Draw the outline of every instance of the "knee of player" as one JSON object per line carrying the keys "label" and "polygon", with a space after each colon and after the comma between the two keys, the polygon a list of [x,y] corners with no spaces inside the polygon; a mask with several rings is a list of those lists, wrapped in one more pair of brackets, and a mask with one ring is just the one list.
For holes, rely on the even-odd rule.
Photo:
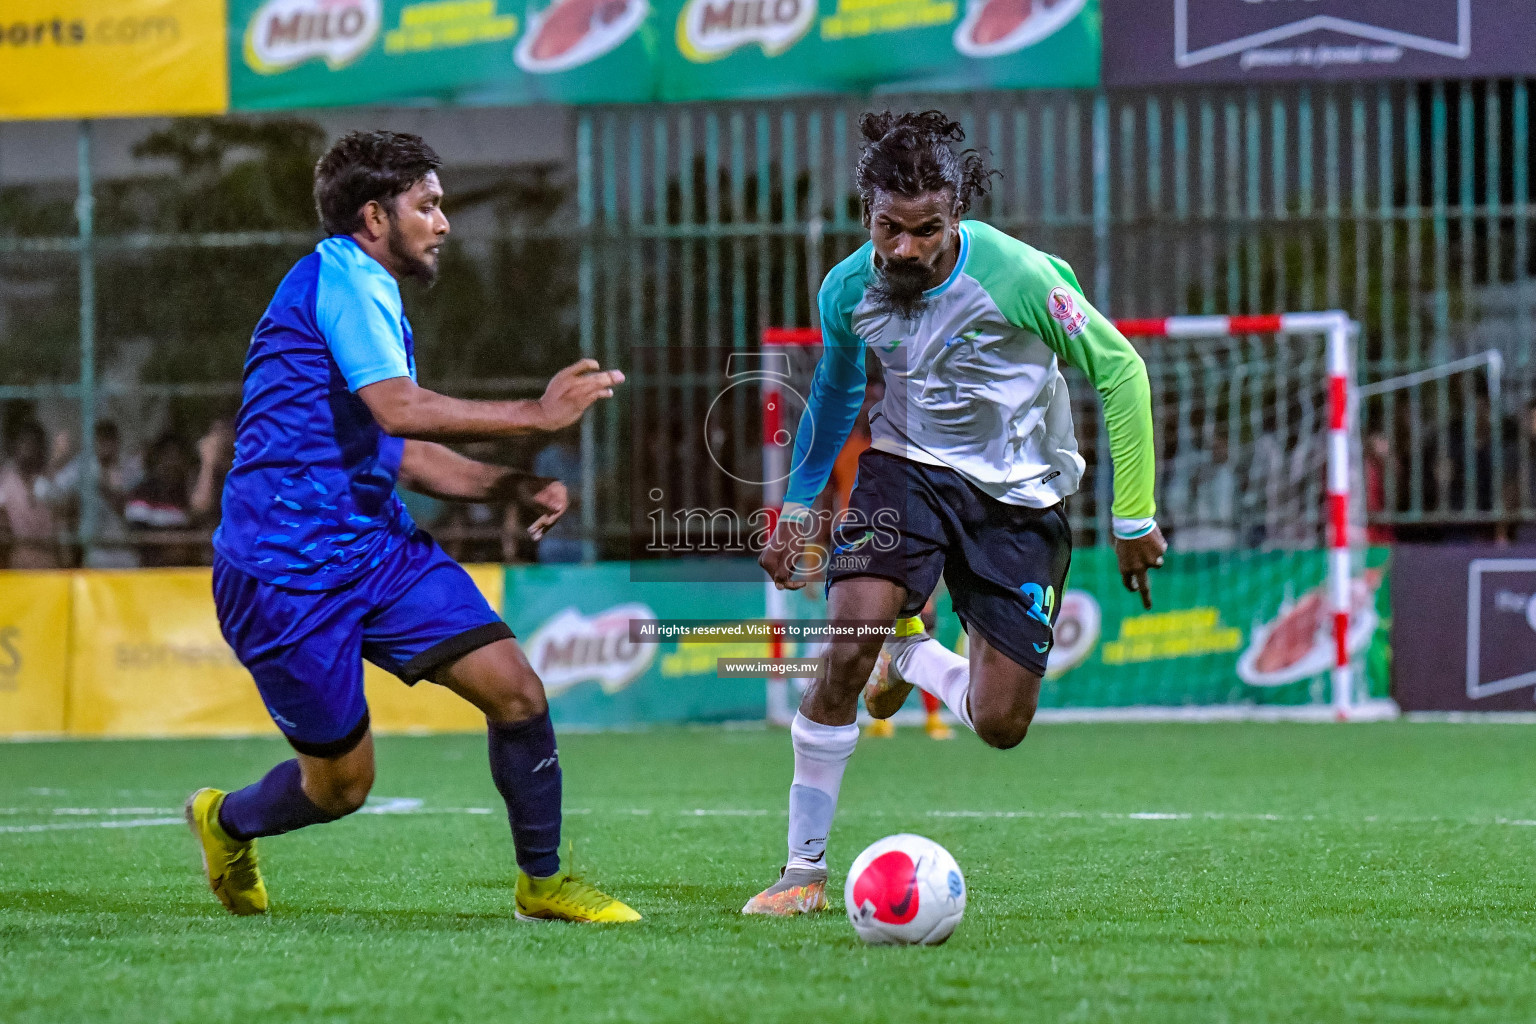
{"label": "knee of player", "polygon": [[1031,714],[1011,713],[1003,715],[986,715],[978,716],[975,722],[975,729],[979,737],[990,746],[1002,750],[1012,749],[1022,743],[1027,734],[1032,718]]}
{"label": "knee of player", "polygon": [[505,671],[497,673],[489,683],[478,688],[478,692],[466,695],[485,715],[489,723],[510,724],[541,716],[549,709],[541,678],[527,666],[521,671]]}
{"label": "knee of player", "polygon": [[835,686],[856,691],[864,686],[879,654],[881,641],[871,643],[838,643],[830,646],[826,656],[828,660],[827,679]]}
{"label": "knee of player", "polygon": [[482,709],[486,713],[487,721],[497,724],[508,724],[520,722],[543,715],[548,709],[547,701],[541,686],[531,689],[510,687],[496,695],[494,701]]}
{"label": "knee of player", "polygon": [[351,814],[362,807],[371,791],[375,775],[371,764],[325,779],[318,787],[319,791],[314,796],[315,802],[325,810],[339,816]]}

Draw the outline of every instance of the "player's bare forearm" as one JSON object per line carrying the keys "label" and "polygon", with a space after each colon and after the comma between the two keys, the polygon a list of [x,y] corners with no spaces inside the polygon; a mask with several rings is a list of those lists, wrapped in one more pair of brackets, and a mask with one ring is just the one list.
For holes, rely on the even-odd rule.
{"label": "player's bare forearm", "polygon": [[470,459],[438,443],[407,439],[402,455],[399,480],[408,490],[449,501],[529,503],[541,514],[527,528],[528,534],[536,540],[568,510],[570,503],[565,485],[560,481]]}
{"label": "player's bare forearm", "polygon": [[439,443],[410,439],[405,443],[400,470],[400,483],[409,490],[444,500],[467,501],[487,501],[512,500],[517,496],[519,483],[531,477],[527,473],[470,459]]}
{"label": "player's bare forearm", "polygon": [[806,587],[806,581],[795,579],[797,565],[806,543],[807,534],[802,517],[808,512],[802,507],[785,506],[792,510],[787,514],[781,515],[767,545],[760,556],[759,563],[780,590],[797,590]]}
{"label": "player's bare forearm", "polygon": [[601,371],[595,360],[585,359],[561,371],[552,380],[544,395],[537,400],[487,401],[458,399],[423,388],[407,377],[392,378],[362,387],[357,392],[383,430],[392,436],[425,441],[490,439],[536,432],[552,432],[573,424],[596,401],[613,396],[613,388],[625,379],[620,371]]}
{"label": "player's bare forearm", "polygon": [[548,430],[547,419],[537,400],[505,401],[483,401],[458,399],[425,389],[404,377],[378,382],[357,391],[384,432],[392,436],[418,440],[470,440],[496,438]]}

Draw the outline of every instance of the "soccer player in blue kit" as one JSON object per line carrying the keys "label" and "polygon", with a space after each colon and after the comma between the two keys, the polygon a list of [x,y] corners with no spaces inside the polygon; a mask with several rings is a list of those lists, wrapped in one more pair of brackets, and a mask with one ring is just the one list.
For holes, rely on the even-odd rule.
{"label": "soccer player in blue kit", "polygon": [[529,530],[536,538],[564,512],[568,500],[562,483],[463,458],[437,441],[491,438],[566,428],[624,379],[585,359],[557,374],[540,400],[460,401],[417,386],[411,327],[403,314],[399,280],[433,281],[449,224],[442,210],[437,155],[416,135],[377,131],[351,133],[337,142],[316,167],[314,195],[327,237],[287,273],[253,335],[246,362],[234,464],[224,487],[222,524],[215,536],[214,595],[222,633],[252,676],[269,713],[297,753],[253,785],[228,793],[206,787],[189,796],[186,811],[215,894],[233,914],[265,913],[269,899],[257,865],[255,840],[338,819],[361,808],[374,780],[374,753],[361,669],[365,658],[411,684],[426,679],[450,689],[486,714],[492,779],[506,802],[516,855],[515,913],[519,919],[618,922],[640,920],[638,913],[560,867],[562,772],[543,686],[505,625],[464,570],[412,522],[395,490],[397,484],[438,498],[471,501],[530,499],[544,512]]}

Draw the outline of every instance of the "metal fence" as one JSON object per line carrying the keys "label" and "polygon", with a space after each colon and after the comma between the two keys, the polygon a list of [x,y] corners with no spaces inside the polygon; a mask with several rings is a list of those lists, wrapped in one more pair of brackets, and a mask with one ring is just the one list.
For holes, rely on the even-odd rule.
{"label": "metal fence", "polygon": [[[1342,308],[1365,326],[1356,377],[1370,386],[1360,408],[1372,467],[1370,520],[1382,537],[1507,532],[1536,521],[1533,340],[1536,328],[1529,81],[1117,93],[1047,92],[587,109],[574,121],[576,166],[536,219],[485,216],[461,237],[459,272],[475,283],[412,317],[425,347],[452,354],[471,342],[475,360],[438,359],[440,384],[481,394],[532,394],[542,376],[578,351],[622,367],[632,346],[752,349],[766,326],[814,324],[814,291],[823,273],[865,239],[852,187],[859,113],[871,107],[938,106],[957,116],[1002,174],[974,214],[1072,262],[1097,306],[1118,317]],[[98,223],[94,207],[115,185],[92,185],[89,126],[82,126],[73,234],[14,196],[0,206],[0,399],[50,402],[84,424],[128,395],[117,416],[177,403],[211,417],[238,395],[238,362],[260,306],[215,309],[199,298],[200,269],[217,265],[227,274],[276,279],[316,237],[303,229],[183,232]],[[630,529],[626,467],[636,454],[627,403],[614,402],[582,427],[580,527],[588,555],[622,555]],[[1090,474],[1074,512],[1085,539],[1106,537],[1108,473],[1091,392],[1077,406]],[[138,376],[102,377],[99,354],[139,340],[151,350]],[[174,320],[184,341],[173,361],[155,359],[153,323]],[[169,263],[185,286],[134,290],[134,273]],[[92,431],[78,430],[83,465],[91,465]],[[79,528],[95,529],[87,500]]]}
{"label": "metal fence", "polygon": [[[1483,81],[1146,93],[1006,93],[784,104],[689,106],[585,111],[577,125],[582,343],[585,351],[620,361],[626,344],[751,347],[765,326],[814,324],[814,288],[824,271],[866,239],[852,189],[859,112],[874,106],[939,106],[957,117],[1003,175],[973,214],[1071,261],[1098,307],[1119,317],[1344,309],[1365,326],[1356,377],[1376,384],[1363,401],[1372,521],[1378,537],[1504,534],[1536,518],[1532,348],[1536,327],[1531,231],[1530,82]],[[1102,430],[1079,415],[1091,473],[1074,511],[1085,533],[1106,537],[1107,475]],[[617,452],[618,415],[596,427],[601,451]]]}

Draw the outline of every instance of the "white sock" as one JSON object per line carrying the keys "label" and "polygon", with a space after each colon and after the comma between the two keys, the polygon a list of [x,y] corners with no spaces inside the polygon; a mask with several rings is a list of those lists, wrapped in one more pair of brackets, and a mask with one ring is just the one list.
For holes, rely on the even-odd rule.
{"label": "white sock", "polygon": [[791,726],[791,734],[795,766],[789,801],[788,868],[826,868],[825,847],[835,813],[838,794],[846,765],[857,743],[859,732],[858,725],[830,726],[814,722],[797,712]]}
{"label": "white sock", "polygon": [[928,638],[918,642],[907,644],[893,653],[893,664],[900,677],[941,700],[963,724],[975,732],[968,700],[970,678],[968,659],[949,650],[935,639]]}

